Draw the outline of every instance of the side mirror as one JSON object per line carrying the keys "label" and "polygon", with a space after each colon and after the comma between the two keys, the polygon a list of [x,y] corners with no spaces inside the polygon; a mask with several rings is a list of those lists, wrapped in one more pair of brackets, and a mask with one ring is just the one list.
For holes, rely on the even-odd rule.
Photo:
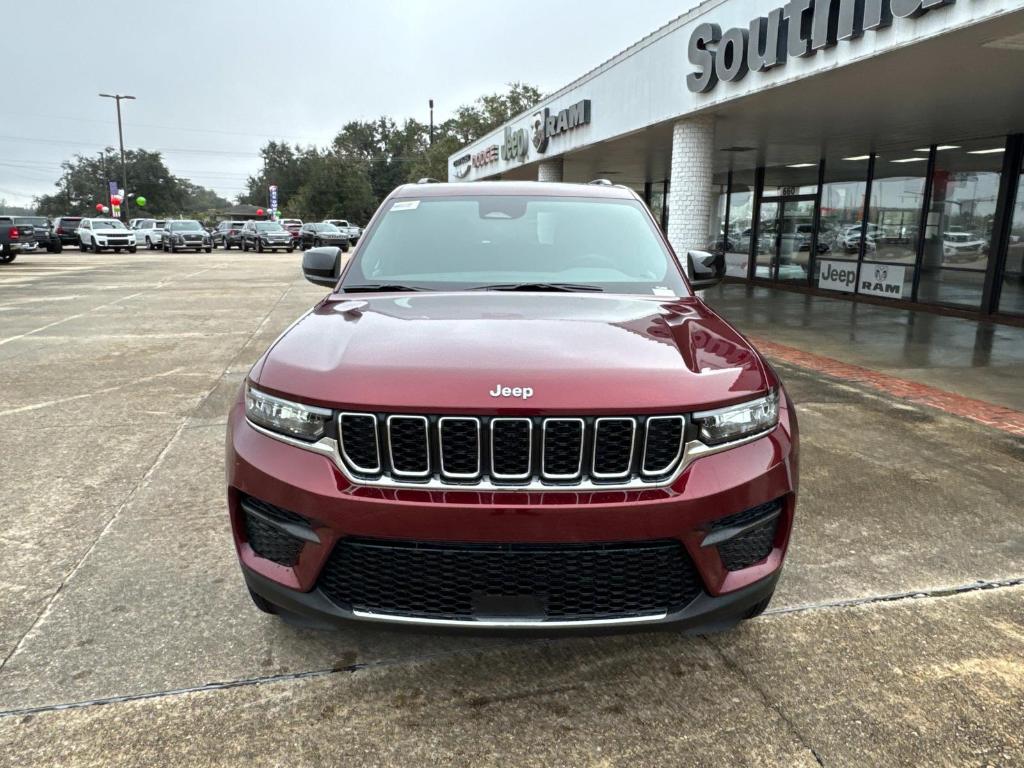
{"label": "side mirror", "polygon": [[720,252],[713,253],[706,251],[692,250],[687,252],[687,274],[691,287],[696,291],[708,289],[718,284],[723,278],[725,274],[725,264],[724,253]]}
{"label": "side mirror", "polygon": [[341,249],[329,246],[312,248],[303,252],[302,270],[305,278],[312,283],[323,286],[333,287],[336,283],[340,274]]}

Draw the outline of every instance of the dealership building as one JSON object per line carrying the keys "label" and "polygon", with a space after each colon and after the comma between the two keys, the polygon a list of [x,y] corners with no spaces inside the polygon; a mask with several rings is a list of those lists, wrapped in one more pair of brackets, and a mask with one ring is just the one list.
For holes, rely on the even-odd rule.
{"label": "dealership building", "polygon": [[500,179],[583,182],[602,178],[634,188],[648,203],[676,250],[707,249],[723,251],[730,279],[899,305],[947,308],[1010,321],[1024,317],[1024,0],[708,0],[543,100],[538,106],[449,157],[449,180]]}

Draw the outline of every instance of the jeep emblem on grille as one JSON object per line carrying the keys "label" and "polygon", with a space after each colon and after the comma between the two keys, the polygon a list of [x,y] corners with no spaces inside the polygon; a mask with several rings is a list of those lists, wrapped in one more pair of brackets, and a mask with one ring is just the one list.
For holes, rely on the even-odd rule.
{"label": "jeep emblem on grille", "polygon": [[533,396],[534,390],[529,387],[510,387],[497,384],[495,388],[489,392],[490,396],[495,398],[502,397],[508,397],[519,398],[526,400]]}

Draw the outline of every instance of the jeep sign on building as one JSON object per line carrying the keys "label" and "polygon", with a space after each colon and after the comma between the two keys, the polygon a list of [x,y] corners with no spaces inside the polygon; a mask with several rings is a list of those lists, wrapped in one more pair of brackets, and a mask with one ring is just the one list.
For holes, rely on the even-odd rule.
{"label": "jeep sign on building", "polygon": [[449,158],[450,180],[498,179],[584,182],[603,177],[641,192],[677,249],[704,248],[724,252],[728,278],[842,297],[956,309],[989,316],[1024,317],[1024,109],[1020,73],[1024,71],[1024,0],[707,0]]}

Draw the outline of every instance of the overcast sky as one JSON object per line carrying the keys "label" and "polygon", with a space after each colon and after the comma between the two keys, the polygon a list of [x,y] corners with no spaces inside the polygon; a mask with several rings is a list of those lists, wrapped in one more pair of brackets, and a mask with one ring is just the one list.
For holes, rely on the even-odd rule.
{"label": "overcast sky", "polygon": [[126,147],[162,151],[171,171],[232,199],[244,188],[245,178],[259,167],[258,148],[270,138],[325,145],[346,121],[380,116],[428,118],[427,99],[434,98],[438,123],[459,106],[515,80],[532,83],[546,93],[561,87],[698,3],[694,0],[517,0],[511,3],[462,0],[174,0],[98,4],[69,0],[3,0],[4,97],[0,102],[0,197],[13,204],[29,204],[33,196],[52,192],[61,161],[77,153],[91,154],[117,142],[114,102],[98,98],[98,92],[132,94],[138,100],[123,103]]}

